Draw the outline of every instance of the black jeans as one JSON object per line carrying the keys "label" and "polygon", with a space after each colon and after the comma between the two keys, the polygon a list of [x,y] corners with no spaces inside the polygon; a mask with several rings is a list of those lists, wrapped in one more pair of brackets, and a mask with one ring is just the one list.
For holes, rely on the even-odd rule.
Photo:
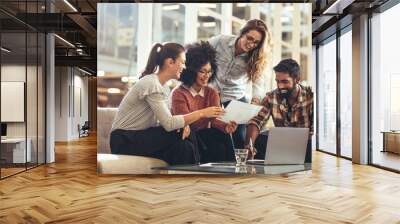
{"label": "black jeans", "polygon": [[[268,134],[266,133],[265,133],[258,135],[258,136],[254,145],[257,151],[257,153],[255,157],[255,159],[260,159],[264,160],[265,158],[267,142],[268,142]],[[311,163],[312,161],[312,142],[310,138],[307,143],[307,146],[305,159],[305,163]]]}
{"label": "black jeans", "polygon": [[161,159],[165,161],[170,165],[187,164],[192,164],[200,162],[196,136],[192,133],[184,140],[181,139],[181,132],[179,133],[175,130],[168,132],[163,127],[154,127],[143,130],[124,130],[118,129],[111,132],[110,137],[110,145],[112,154],[134,155],[151,157]]}
{"label": "black jeans", "polygon": [[[233,134],[233,140],[234,142],[235,148],[244,148],[245,139],[246,135],[246,124],[241,124],[239,125],[238,125],[236,130]],[[237,100],[239,101],[249,103],[244,96],[243,98]],[[222,103],[226,109],[227,105],[228,106],[231,101],[227,101],[227,102]]]}
{"label": "black jeans", "polygon": [[234,152],[231,139],[230,140],[230,135],[223,132],[217,129],[213,128],[207,128],[196,131],[196,136],[199,142],[199,149],[201,156],[201,162],[204,163],[213,162],[230,161],[234,161]]}

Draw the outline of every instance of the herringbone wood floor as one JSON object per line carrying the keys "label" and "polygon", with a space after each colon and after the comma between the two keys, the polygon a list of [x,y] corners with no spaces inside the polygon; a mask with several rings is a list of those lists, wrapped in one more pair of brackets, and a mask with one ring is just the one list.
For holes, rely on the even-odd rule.
{"label": "herringbone wood floor", "polygon": [[7,179],[0,181],[0,223],[174,223],[374,223],[400,223],[400,175],[372,167],[355,165],[348,161],[317,152],[313,156],[313,171],[285,176],[244,177],[228,176],[98,176],[96,172],[96,141],[94,136],[66,144],[56,144],[56,163],[40,167]]}

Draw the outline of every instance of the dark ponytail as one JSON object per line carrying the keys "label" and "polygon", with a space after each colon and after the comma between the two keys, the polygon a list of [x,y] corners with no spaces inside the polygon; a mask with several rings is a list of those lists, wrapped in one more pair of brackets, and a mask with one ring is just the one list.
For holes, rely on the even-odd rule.
{"label": "dark ponytail", "polygon": [[163,45],[159,43],[156,43],[152,48],[145,68],[140,77],[141,78],[145,76],[146,75],[155,73],[157,69],[157,67],[162,67],[163,64],[166,59],[171,58],[174,60],[178,57],[180,53],[184,52],[184,47],[181,45],[177,43],[167,43]]}

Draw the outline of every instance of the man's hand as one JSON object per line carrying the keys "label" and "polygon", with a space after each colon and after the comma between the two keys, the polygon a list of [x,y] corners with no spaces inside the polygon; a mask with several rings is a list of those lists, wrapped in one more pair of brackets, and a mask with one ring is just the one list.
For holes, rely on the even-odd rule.
{"label": "man's hand", "polygon": [[[249,158],[253,158],[254,159],[255,154],[256,156],[257,151],[254,147],[255,141],[257,138],[259,134],[259,130],[256,125],[252,124],[249,124],[247,127],[245,143],[245,148],[249,149]],[[250,140],[253,143],[251,144],[250,145]]]}
{"label": "man's hand", "polygon": [[247,150],[248,148],[248,158],[254,159],[254,158],[257,153],[257,151],[255,147],[250,145],[251,144],[247,144],[244,146]]}

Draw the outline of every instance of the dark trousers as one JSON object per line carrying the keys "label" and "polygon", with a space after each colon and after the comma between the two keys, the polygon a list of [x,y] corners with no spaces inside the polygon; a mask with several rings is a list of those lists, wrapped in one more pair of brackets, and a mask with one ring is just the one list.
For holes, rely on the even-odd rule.
{"label": "dark trousers", "polygon": [[234,161],[234,153],[231,139],[229,134],[227,134],[217,129],[213,128],[207,128],[200,130],[196,131],[196,136],[199,142],[199,149],[201,156],[201,162],[204,163],[213,162],[230,161]]}
{"label": "dark trousers", "polygon": [[164,160],[170,165],[187,164],[192,164],[200,161],[199,156],[196,135],[191,133],[185,140],[181,140],[181,132],[178,134],[176,130],[169,132],[165,131],[165,129],[161,127],[153,127],[145,130],[124,130],[118,129],[111,132],[110,137],[110,141],[111,153],[116,154],[131,155],[152,157]]}
{"label": "dark trousers", "polygon": [[[257,153],[255,157],[255,159],[265,159],[265,156],[267,148],[266,149],[268,139],[268,135],[267,133],[263,133],[258,136],[254,145],[257,151]],[[305,163],[311,163],[312,161],[312,142],[310,138],[307,143],[307,146],[305,158]]]}
{"label": "dark trousers", "polygon": [[[246,131],[246,124],[242,124],[238,125],[236,130],[232,135],[235,147],[236,148],[244,148],[245,143]],[[222,103],[226,109],[227,105],[228,106],[231,101],[227,101],[227,102]],[[244,96],[243,98],[239,99],[238,101],[244,102],[248,103]]]}

